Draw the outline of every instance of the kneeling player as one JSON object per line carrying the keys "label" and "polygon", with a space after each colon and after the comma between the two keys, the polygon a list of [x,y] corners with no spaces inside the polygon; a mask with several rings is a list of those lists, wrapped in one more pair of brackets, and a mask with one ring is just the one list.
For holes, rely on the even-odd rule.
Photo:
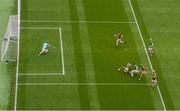
{"label": "kneeling player", "polygon": [[[41,52],[39,53],[39,57],[40,55],[45,54],[48,52],[48,49],[50,46],[53,46],[45,42],[45,43],[43,43]],[[54,47],[54,46],[53,47]]]}

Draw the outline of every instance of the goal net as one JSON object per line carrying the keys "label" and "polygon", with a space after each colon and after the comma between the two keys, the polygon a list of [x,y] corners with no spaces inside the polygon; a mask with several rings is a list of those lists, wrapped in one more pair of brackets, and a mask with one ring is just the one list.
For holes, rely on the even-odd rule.
{"label": "goal net", "polygon": [[8,26],[7,24],[7,29],[3,37],[2,43],[1,54],[1,61],[13,61],[17,59],[17,48],[18,32],[18,17],[17,15],[13,15],[9,17]]}

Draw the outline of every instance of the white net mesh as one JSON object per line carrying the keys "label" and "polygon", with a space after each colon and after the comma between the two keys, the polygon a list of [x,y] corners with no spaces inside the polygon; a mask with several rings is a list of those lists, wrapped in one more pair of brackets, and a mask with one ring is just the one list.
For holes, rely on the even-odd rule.
{"label": "white net mesh", "polygon": [[16,60],[17,52],[17,43],[16,45],[18,38],[18,17],[17,15],[13,15],[9,17],[9,19],[7,29],[4,35],[2,44],[1,55],[1,61],[12,60]]}

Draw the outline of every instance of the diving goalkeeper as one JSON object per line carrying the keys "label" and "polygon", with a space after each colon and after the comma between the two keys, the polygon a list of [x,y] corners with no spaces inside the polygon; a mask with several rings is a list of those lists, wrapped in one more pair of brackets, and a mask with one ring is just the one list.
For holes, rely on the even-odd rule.
{"label": "diving goalkeeper", "polygon": [[48,52],[48,48],[52,46],[54,49],[55,46],[49,44],[45,42],[46,43],[43,43],[41,51],[39,54],[39,56],[43,54],[44,55]]}

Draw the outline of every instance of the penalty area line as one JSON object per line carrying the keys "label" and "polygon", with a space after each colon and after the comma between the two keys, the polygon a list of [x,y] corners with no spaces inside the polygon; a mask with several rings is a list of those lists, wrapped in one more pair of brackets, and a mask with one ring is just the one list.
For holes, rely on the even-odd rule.
{"label": "penalty area line", "polygon": [[51,76],[64,75],[62,73],[19,73],[19,76]]}
{"label": "penalty area line", "polygon": [[[61,58],[62,62],[61,61],[62,65],[62,71],[63,69],[62,74],[59,75],[65,75],[65,71],[64,58],[63,44],[62,35],[62,29],[58,27],[59,28],[53,27],[21,27],[21,29],[30,30],[58,30],[59,32],[60,44],[60,48],[61,52],[60,50],[61,54]],[[31,73],[30,75],[32,75]]]}
{"label": "penalty area line", "polygon": [[65,71],[64,60],[64,54],[63,47],[62,34],[62,30],[63,29],[59,28],[59,33],[60,37],[59,35],[60,39],[60,43],[61,53],[62,67],[63,73],[61,74],[65,75]]}
{"label": "penalty area line", "polygon": [[86,85],[90,85],[105,86],[149,86],[152,84],[140,83],[20,83],[17,85],[24,86],[28,85],[31,86],[37,86],[52,85],[83,85],[81,86]]}
{"label": "penalty area line", "polygon": [[98,24],[135,24],[135,22],[129,22],[123,21],[125,22],[121,21],[45,21],[41,20],[43,21],[29,20],[21,20],[21,22],[28,23],[85,23]]}

